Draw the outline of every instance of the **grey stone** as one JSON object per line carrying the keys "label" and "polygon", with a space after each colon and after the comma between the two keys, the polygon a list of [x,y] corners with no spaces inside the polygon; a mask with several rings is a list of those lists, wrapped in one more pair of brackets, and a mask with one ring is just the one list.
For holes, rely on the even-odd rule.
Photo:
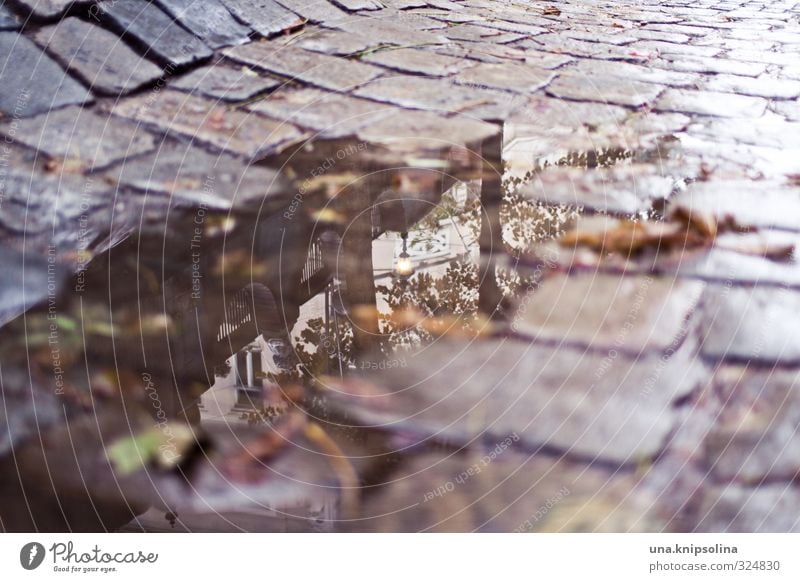
{"label": "grey stone", "polygon": [[520,103],[508,120],[509,125],[533,124],[545,131],[565,127],[573,128],[594,127],[608,124],[616,126],[630,115],[629,111],[619,106],[587,102],[583,103],[566,101],[542,95],[536,95]]}
{"label": "grey stone", "polygon": [[[404,107],[446,112],[460,112],[486,103],[486,89],[460,87],[441,79],[432,79],[416,76],[392,76],[375,80],[354,91],[355,95],[382,102],[391,103]],[[499,99],[508,99],[501,95]]]}
{"label": "grey stone", "polygon": [[784,102],[774,103],[772,107],[776,113],[793,122],[800,122],[800,101],[795,101],[791,102]]}
{"label": "grey stone", "polygon": [[360,35],[333,29],[308,29],[287,44],[305,49],[310,51],[339,56],[352,55],[380,45],[380,39]]}
{"label": "grey stone", "polygon": [[650,352],[662,353],[680,346],[687,332],[689,320],[697,306],[704,284],[697,281],[678,280],[670,277],[637,276],[627,277],[598,274],[548,276],[534,292],[521,298],[516,317],[512,323],[512,329],[536,342],[562,347],[567,346],[640,355]]}
{"label": "grey stone", "polygon": [[[82,169],[91,171],[100,169],[126,157],[138,155],[154,149],[155,141],[152,135],[140,128],[116,118],[100,115],[90,110],[72,106],[20,121],[15,125],[17,141],[42,152],[53,158],[78,162]],[[9,135],[10,123],[0,124],[0,132]]]}
{"label": "grey stone", "polygon": [[94,92],[111,95],[119,95],[131,92],[145,85],[153,83],[162,76],[162,70],[150,61],[139,56],[132,50],[117,36],[99,27],[82,21],[75,17],[70,17],[54,25],[40,29],[34,36],[35,40],[91,88]]}
{"label": "grey stone", "polygon": [[449,39],[435,31],[423,31],[405,26],[403,21],[399,19],[395,22],[371,16],[361,16],[353,15],[335,22],[331,26],[344,31],[364,35],[367,30],[370,37],[379,38],[383,43],[397,46],[408,47],[424,45],[440,45],[450,43]]}
{"label": "grey stone", "polygon": [[392,114],[378,119],[358,130],[355,135],[360,139],[395,150],[418,154],[427,150],[440,150],[444,147],[459,147],[476,148],[483,140],[498,134],[497,125],[462,116],[447,117],[424,111],[395,110]]}
{"label": "grey stone", "polygon": [[553,72],[530,65],[522,65],[514,63],[500,64],[490,64],[482,63],[469,68],[455,75],[453,79],[460,84],[477,87],[487,87],[497,89],[514,91],[528,94],[536,91],[547,85],[556,76]]}
{"label": "grey stone", "polygon": [[696,509],[695,518],[697,522],[693,529],[698,532],[729,533],[775,533],[800,531],[800,517],[795,509],[800,505],[800,491],[793,483],[773,483],[752,487],[732,484],[728,485],[710,486],[703,488],[702,501]]}
{"label": "grey stone", "polygon": [[652,103],[662,91],[662,87],[649,83],[641,83],[634,81],[630,81],[617,77],[599,77],[569,74],[562,74],[546,87],[547,93],[555,97],[571,99],[581,101],[595,101],[633,107],[638,107]]}
{"label": "grey stone", "polygon": [[651,59],[649,63],[651,66],[676,71],[689,72],[730,74],[756,77],[766,71],[766,65],[762,63],[737,61],[719,58],[691,57],[666,55],[662,58]]}
{"label": "grey stone", "polygon": [[797,446],[800,417],[800,379],[797,371],[766,368],[749,368],[742,366],[724,366],[716,371],[713,382],[716,391],[723,403],[723,408],[714,426],[705,439],[704,448],[708,465],[716,479],[754,485],[766,480],[793,481],[800,473],[800,450]]}
{"label": "grey stone", "polygon": [[89,4],[89,0],[17,0],[33,14],[38,17],[50,19],[62,15],[68,7],[74,4],[79,6]]}
{"label": "grey stone", "polygon": [[85,103],[92,100],[90,93],[79,83],[72,78],[56,63],[28,39],[13,32],[0,32],[0,53],[7,55],[7,65],[0,67],[0,83],[4,88],[0,93],[0,113],[8,117],[19,118],[38,114],[67,105]]}
{"label": "grey stone", "polygon": [[273,43],[251,43],[243,46],[226,49],[223,54],[231,59],[286,77],[335,91],[348,91],[377,77],[384,71],[380,68],[355,61],[299,49],[289,49]]}
{"label": "grey stone", "polygon": [[392,428],[458,443],[480,439],[486,442],[515,433],[520,437],[520,445],[529,451],[556,450],[568,457],[631,465],[660,452],[678,417],[671,404],[707,380],[707,371],[684,349],[662,362],[660,353],[636,358],[595,355],[578,350],[540,346],[521,341],[497,339],[462,344],[449,342],[415,353],[408,368],[389,370],[353,384],[346,382],[325,394],[335,407],[357,422],[386,429]]}
{"label": "grey stone", "polygon": [[266,38],[301,26],[307,21],[274,0],[222,0],[222,2],[234,16],[260,34]]}
{"label": "grey stone", "polygon": [[671,54],[684,56],[714,57],[718,55],[723,51],[720,48],[711,46],[701,46],[684,43],[676,43],[650,40],[645,41],[640,41],[628,47],[634,50],[638,50],[651,51],[660,54]]}
{"label": "grey stone", "polygon": [[531,181],[521,186],[516,192],[527,198],[549,205],[559,205],[580,207],[585,212],[598,212],[629,216],[638,215],[651,209],[654,201],[668,198],[675,186],[673,177],[659,173],[655,173],[650,165],[638,164],[634,166],[621,165],[609,168],[600,168],[590,171],[576,168],[560,167],[552,167],[537,173]]}
{"label": "grey stone", "polygon": [[170,84],[171,88],[177,89],[204,96],[225,101],[244,101],[264,92],[282,85],[281,81],[257,72],[246,66],[236,67],[221,63],[217,63],[196,69],[173,80]]}
{"label": "grey stone", "polygon": [[117,182],[153,197],[166,197],[171,199],[171,206],[190,205],[201,205],[213,209],[225,211],[235,209],[260,209],[265,212],[271,211],[285,203],[287,198],[292,192],[286,180],[274,170],[259,166],[248,166],[237,159],[225,154],[214,155],[192,145],[169,141],[164,143],[158,150],[148,155],[128,161],[107,173]]}
{"label": "grey stone", "polygon": [[728,287],[724,285],[711,285],[707,289],[703,302],[701,324],[704,335],[702,347],[702,356],[714,360],[726,360],[738,362],[760,362],[784,364],[800,364],[800,332],[794,322],[794,316],[800,309],[800,292],[768,287]]}
{"label": "grey stone", "polygon": [[348,17],[347,12],[341,10],[328,2],[321,2],[318,0],[277,0],[280,4],[299,15],[314,23],[335,22]]}
{"label": "grey stone", "polygon": [[181,27],[168,15],[155,5],[146,0],[108,0],[97,5],[98,12],[107,17],[125,37],[133,39],[146,49],[146,55],[165,65],[181,67],[199,62],[212,56],[213,51],[201,40]]}
{"label": "grey stone", "polygon": [[376,0],[331,0],[332,3],[348,11],[353,12],[362,11],[364,10],[369,11],[380,10],[384,8],[382,4]]}
{"label": "grey stone", "polygon": [[237,110],[230,110],[214,101],[171,90],[164,90],[154,96],[144,95],[120,100],[114,105],[113,114],[153,126],[159,130],[181,136],[187,139],[210,145],[217,149],[237,154],[249,158],[258,158],[274,153],[303,138],[303,134],[294,126],[272,120],[260,115]]}
{"label": "grey stone", "polygon": [[797,56],[791,52],[782,52],[762,51],[745,49],[733,50],[727,53],[728,58],[740,61],[750,61],[758,63],[763,63],[777,65],[784,65],[788,66],[797,64]]}
{"label": "grey stone", "polygon": [[584,57],[616,61],[645,62],[653,56],[649,51],[636,51],[629,47],[610,44],[577,40],[570,38],[563,34],[545,34],[536,36],[531,39],[522,43],[527,48],[562,54],[566,54],[578,57]]}
{"label": "grey stone", "polygon": [[359,98],[307,88],[296,88],[286,87],[264,99],[259,100],[248,107],[253,111],[262,113],[274,119],[312,129],[321,137],[332,138],[352,135],[359,129],[395,111],[392,107]]}
{"label": "grey stone", "polygon": [[756,78],[732,75],[717,74],[707,79],[702,85],[702,89],[719,92],[733,93],[775,99],[794,99],[800,96],[800,81],[781,80],[765,77]]}
{"label": "grey stone", "polygon": [[751,97],[711,91],[692,91],[676,89],[667,89],[655,103],[655,109],[662,111],[671,111],[684,113],[739,118],[753,118],[760,117],[766,109],[767,101],[759,97]]}
{"label": "grey stone", "polygon": [[250,29],[236,21],[236,20],[219,0],[204,0],[200,2],[193,0],[157,0],[159,5],[175,18],[180,24],[205,41],[210,47],[215,49],[227,46],[242,44],[249,40]]}
{"label": "grey stone", "polygon": [[410,48],[400,48],[392,50],[378,50],[364,55],[361,60],[377,65],[401,71],[422,74],[439,77],[449,76],[473,65],[469,61],[446,55],[439,54],[428,50],[422,50]]}
{"label": "grey stone", "polygon": [[9,30],[17,30],[20,26],[20,18],[6,6],[4,2],[0,2],[0,31]]}
{"label": "grey stone", "polygon": [[[417,456],[404,465],[386,486],[365,497],[361,520],[340,525],[345,531],[366,532],[644,532],[661,532],[665,525],[657,515],[660,505],[653,495],[638,487],[639,477],[629,470],[612,472],[598,466],[590,467],[561,458],[542,455],[530,456],[518,451],[512,435],[511,446],[505,438],[463,454],[430,453]],[[444,495],[433,494],[441,486]]]}
{"label": "grey stone", "polygon": [[589,59],[580,59],[564,68],[570,72],[576,71],[591,78],[598,76],[621,77],[628,81],[644,82],[677,87],[694,87],[702,77],[695,74],[669,71],[662,69],[630,63],[600,61]]}

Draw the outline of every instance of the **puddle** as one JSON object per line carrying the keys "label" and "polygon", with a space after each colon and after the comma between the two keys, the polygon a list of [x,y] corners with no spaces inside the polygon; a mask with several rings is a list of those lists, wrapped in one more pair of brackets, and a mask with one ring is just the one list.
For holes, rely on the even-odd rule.
{"label": "puddle", "polygon": [[[671,158],[666,138],[638,151],[602,138],[603,147],[579,149],[598,136],[587,130],[567,139],[508,125],[503,146],[488,139],[482,152],[451,146],[397,150],[357,140],[320,140],[299,145],[247,168],[234,159],[194,156],[183,144],[163,144],[157,155],[144,154],[93,178],[116,187],[116,204],[105,207],[111,216],[95,225],[78,258],[68,243],[55,248],[53,265],[16,261],[40,278],[30,284],[47,291],[25,305],[4,291],[2,307],[9,321],[1,330],[8,411],[59,428],[62,406],[75,418],[91,410],[153,418],[160,429],[155,453],[141,462],[171,484],[176,466],[187,471],[196,493],[180,502],[183,527],[214,529],[220,520],[195,512],[200,499],[211,500],[213,510],[238,514],[232,523],[261,523],[263,528],[322,530],[347,512],[352,500],[339,487],[360,478],[367,485],[389,479],[400,450],[437,451],[428,433],[406,418],[386,432],[356,427],[351,418],[327,404],[325,393],[365,373],[401,373],[422,356],[455,340],[475,343],[502,336],[519,298],[536,287],[538,277],[515,270],[516,261],[534,245],[563,234],[585,213],[640,214],[673,191],[678,178],[651,175],[653,163]],[[8,372],[8,362],[22,362],[28,357],[40,398],[26,398],[24,378]],[[151,512],[126,528],[156,530],[171,528]],[[13,424],[5,448],[29,436],[27,422]],[[178,426],[191,426],[196,438],[176,448],[172,440]],[[54,228],[81,226],[82,205]],[[244,497],[228,491],[240,482],[253,484]],[[314,424],[298,426],[298,416],[324,425],[321,437]],[[163,175],[165,160],[175,159],[176,171]],[[111,430],[94,437],[126,439]],[[318,454],[348,456],[339,464]],[[118,468],[123,461],[111,454],[112,465]],[[95,195],[85,206],[102,203]]]}

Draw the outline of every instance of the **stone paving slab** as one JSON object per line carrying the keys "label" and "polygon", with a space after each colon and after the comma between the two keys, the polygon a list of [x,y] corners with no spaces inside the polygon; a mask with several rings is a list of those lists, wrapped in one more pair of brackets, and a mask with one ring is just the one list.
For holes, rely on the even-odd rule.
{"label": "stone paving slab", "polygon": [[111,95],[124,95],[149,84],[155,83],[162,75],[162,70],[150,61],[139,56],[115,35],[99,27],[82,21],[71,16],[55,25],[42,28],[33,36],[37,42],[97,93]]}
{"label": "stone paving slab", "polygon": [[[309,51],[322,53],[337,56],[345,56],[363,53],[370,55],[368,49],[374,49],[382,45],[379,39],[360,34],[330,29],[306,27],[303,32],[285,43],[285,45],[298,47]],[[375,53],[378,55],[386,53],[391,54],[388,50]],[[372,62],[368,59],[361,59],[367,62]],[[421,54],[430,54],[426,52]]]}
{"label": "stone paving slab", "polygon": [[669,348],[676,349],[682,342],[687,332],[688,322],[697,307],[704,284],[700,282],[661,277],[634,276],[621,278],[615,275],[582,274],[571,276],[566,275],[549,277],[531,294],[520,299],[524,310],[514,321],[512,325],[516,332],[539,343],[605,351],[624,352],[640,355],[651,351],[664,352]]}
{"label": "stone paving slab", "polygon": [[446,80],[403,76],[388,76],[375,80],[354,91],[357,96],[407,108],[454,113],[460,112],[501,99],[506,99],[501,95],[493,94],[485,88],[477,89],[469,87],[459,87]]}
{"label": "stone paving slab", "polygon": [[676,89],[667,89],[653,105],[658,110],[694,114],[740,118],[756,118],[761,116],[766,110],[767,101],[759,97],[752,97],[712,91],[692,91]]}
{"label": "stone paving slab", "polygon": [[191,72],[174,79],[170,84],[170,88],[176,89],[223,101],[244,101],[263,93],[277,88],[284,84],[281,80],[260,74],[246,66],[235,66],[223,63],[217,63],[195,69]]}
{"label": "stone paving slab", "polygon": [[393,107],[349,96],[309,88],[301,89],[286,87],[271,95],[269,99],[259,100],[248,107],[251,111],[260,112],[272,118],[313,130],[318,137],[331,138],[351,136],[361,129],[396,111]]}
{"label": "stone paving slab", "polygon": [[300,49],[284,50],[278,45],[270,43],[253,43],[224,50],[225,56],[259,69],[326,89],[337,91],[349,91],[372,80],[382,74],[383,69],[363,63]]}
{"label": "stone paving slab", "polygon": [[712,285],[707,290],[703,300],[702,325],[704,332],[702,351],[703,356],[715,361],[724,360],[739,362],[761,362],[769,364],[796,365],[800,363],[800,333],[792,320],[792,314],[800,310],[800,292],[786,289],[765,287],[743,287],[729,288],[724,285]]}
{"label": "stone paving slab", "polygon": [[[91,171],[101,169],[117,161],[144,153],[155,148],[155,140],[153,135],[142,129],[116,118],[104,116],[77,106],[71,106],[31,118],[21,120],[13,126],[15,130],[15,138],[21,143],[46,154],[52,158],[65,160],[69,163],[78,163],[83,170]],[[0,124],[0,132],[9,135],[12,126],[8,124]]]}
{"label": "stone paving slab", "polygon": [[219,0],[205,0],[201,3],[193,0],[157,0],[160,5],[184,27],[202,39],[212,48],[216,49],[227,46],[243,44],[248,41],[251,29],[238,22]]}
{"label": "stone paving slab", "polygon": [[30,11],[34,15],[38,17],[50,19],[62,15],[68,7],[74,4],[85,5],[89,3],[88,1],[74,0],[19,0],[19,3]]}
{"label": "stone paving slab", "polygon": [[663,89],[655,84],[643,83],[616,78],[598,79],[587,80],[586,76],[562,74],[547,87],[547,94],[559,98],[581,101],[594,101],[631,107],[640,107],[654,102]]}
{"label": "stone paving slab", "polygon": [[674,189],[674,178],[667,176],[654,175],[650,166],[643,164],[632,166],[620,166],[609,168],[599,168],[591,172],[573,168],[557,167],[547,169],[537,174],[532,181],[521,186],[516,192],[527,198],[547,205],[580,207],[584,213],[597,212],[625,216],[635,216],[651,210],[655,201],[668,198]]}
{"label": "stone paving slab", "polygon": [[155,96],[145,95],[120,100],[113,108],[113,114],[151,126],[162,132],[176,135],[249,158],[256,158],[278,152],[283,148],[302,139],[305,135],[294,126],[267,118],[261,115],[228,109],[218,102],[175,91],[163,90]]}
{"label": "stone paving slab", "polygon": [[222,2],[237,19],[245,23],[262,36],[269,37],[288,30],[297,28],[303,25],[307,19],[299,17],[293,12],[274,0],[222,0]]}
{"label": "stone paving slab", "polygon": [[407,48],[409,49],[398,48],[400,49],[375,51],[362,56],[362,61],[400,71],[412,73],[419,73],[436,77],[446,77],[470,67],[474,66],[474,63],[458,58],[422,50]]}
{"label": "stone paving slab", "polygon": [[588,83],[594,83],[594,75],[602,75],[612,77],[618,77],[624,79],[623,86],[631,81],[678,87],[694,88],[702,78],[695,74],[670,71],[645,65],[630,63],[596,61],[588,59],[580,59],[563,69],[585,75]]}
{"label": "stone paving slab", "polygon": [[326,392],[326,397],[352,421],[386,429],[393,428],[454,443],[475,441],[488,442],[517,432],[521,445],[530,453],[554,449],[571,458],[619,464],[633,464],[659,453],[678,418],[670,403],[685,396],[707,380],[707,371],[688,354],[689,345],[662,365],[663,373],[654,373],[654,365],[662,356],[631,358],[621,356],[605,360],[609,356],[564,348],[550,348],[512,340],[486,340],[465,345],[443,345],[416,355],[414,367],[384,372],[375,385],[358,382]]}
{"label": "stone paving slab", "polygon": [[0,32],[0,51],[13,65],[0,67],[0,84],[7,88],[14,87],[15,91],[6,89],[0,92],[0,112],[7,116],[20,118],[38,114],[67,105],[90,102],[93,96],[78,82],[69,76],[59,65],[45,54],[30,40],[12,32]]}
{"label": "stone paving slab", "polygon": [[399,152],[405,152],[412,156],[416,153],[452,147],[462,147],[473,148],[484,140],[497,135],[499,131],[496,125],[477,120],[471,117],[445,117],[424,111],[412,111],[398,110],[389,116],[383,117],[364,126],[356,132],[356,137],[367,142],[377,144]]}
{"label": "stone paving slab", "polygon": [[[421,532],[475,531],[488,532],[652,531],[661,529],[664,525],[656,514],[657,500],[639,488],[636,476],[628,471],[607,472],[601,467],[588,468],[564,459],[550,459],[517,452],[513,446],[496,455],[488,445],[486,455],[495,454],[494,458],[484,455],[420,455],[410,460],[383,491],[367,499],[363,512],[364,518],[357,524],[343,524],[341,529],[358,532]],[[477,515],[469,509],[478,502],[486,509]],[[433,495],[438,486],[449,490],[443,495]],[[418,479],[418,475],[426,475],[431,481]]]}
{"label": "stone paving slab", "polygon": [[311,22],[318,23],[328,22],[333,23],[348,17],[348,13],[328,2],[321,2],[317,0],[279,0],[280,4],[299,15],[307,19]]}
{"label": "stone paving slab", "polygon": [[721,481],[733,481],[745,485],[756,485],[766,479],[773,481],[793,481],[800,472],[800,452],[795,445],[798,435],[798,415],[800,411],[798,371],[770,367],[762,368],[750,368],[742,366],[726,366],[717,370],[713,382],[723,406],[720,417],[706,438],[704,444],[707,461],[714,476]]}
{"label": "stone paving slab", "polygon": [[120,34],[124,34],[126,38],[132,38],[146,48],[146,55],[166,66],[179,67],[195,64],[212,57],[213,52],[204,42],[180,26],[168,15],[155,5],[145,0],[111,0],[98,4],[99,13],[113,22]]}
{"label": "stone paving slab", "polygon": [[107,173],[116,183],[133,188],[149,197],[168,197],[173,206],[202,204],[209,208],[220,210],[262,209],[266,211],[286,202],[290,192],[286,179],[276,171],[265,167],[248,166],[238,159],[226,154],[211,154],[194,145],[166,140],[156,151],[118,165]]}
{"label": "stone paving slab", "polygon": [[479,64],[468,68],[455,75],[453,78],[456,83],[477,88],[486,88],[506,90],[527,94],[532,93],[548,85],[555,76],[553,72],[530,65],[524,65],[513,63],[506,64]]}
{"label": "stone paving slab", "polygon": [[782,80],[767,78],[756,78],[720,74],[712,77],[703,84],[702,88],[709,91],[724,92],[775,99],[796,99],[800,94],[800,81]]}
{"label": "stone paving slab", "polygon": [[800,520],[797,515],[796,508],[800,502],[800,493],[797,488],[789,483],[767,483],[757,487],[751,486],[723,485],[711,488],[703,495],[701,503],[697,509],[698,521],[694,529],[699,532],[762,533],[791,532],[800,532]]}

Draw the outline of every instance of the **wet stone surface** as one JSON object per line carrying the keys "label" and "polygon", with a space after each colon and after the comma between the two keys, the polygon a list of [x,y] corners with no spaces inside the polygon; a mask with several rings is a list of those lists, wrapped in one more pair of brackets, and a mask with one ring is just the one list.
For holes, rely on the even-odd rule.
{"label": "wet stone surface", "polygon": [[770,480],[793,481],[800,471],[800,455],[793,445],[797,437],[798,415],[800,411],[797,371],[771,367],[755,368],[740,366],[722,367],[716,372],[713,382],[720,399],[724,403],[719,420],[705,438],[704,447],[706,458],[713,474],[718,480],[735,482],[745,485],[756,485],[766,479]]}
{"label": "wet stone surface", "polygon": [[227,57],[259,69],[326,89],[337,91],[348,91],[373,79],[381,74],[382,70],[377,67],[340,58],[299,49],[295,50],[282,50],[280,46],[267,43],[252,43],[244,46],[228,49],[223,52]]}
{"label": "wet stone surface", "polygon": [[575,75],[558,75],[560,76],[547,87],[547,93],[554,97],[584,101],[595,101],[633,107],[638,107],[652,103],[661,92],[661,88],[656,85],[618,79],[598,80],[587,80],[585,76]]}
{"label": "wet stone surface", "polygon": [[274,208],[275,204],[272,199],[284,200],[289,190],[285,179],[273,170],[261,167],[248,167],[239,160],[225,154],[212,154],[194,146],[169,141],[164,143],[154,152],[119,165],[106,173],[115,181],[151,197],[167,196],[175,207],[200,202],[210,208],[226,210],[244,208]]}
{"label": "wet stone surface", "polygon": [[69,0],[20,0],[19,4],[23,6],[36,16],[46,18],[52,18],[60,15],[70,6],[74,4],[88,4],[88,2]]}
{"label": "wet stone surface", "polygon": [[0,91],[0,112],[8,116],[23,117],[34,115],[67,105],[89,102],[92,98],[89,92],[78,82],[69,76],[59,65],[40,50],[33,42],[12,32],[0,32],[0,49],[12,63],[0,69],[0,82],[5,87],[12,87],[16,89]]}
{"label": "wet stone surface", "polygon": [[233,66],[228,64],[219,63],[198,68],[173,80],[169,87],[203,96],[226,101],[243,101],[278,87],[283,83],[279,80],[260,74],[245,66]]}
{"label": "wet stone surface", "polygon": [[[36,530],[69,531],[133,528],[165,532],[172,527],[156,509],[130,522],[155,503],[179,514],[176,526],[186,530],[511,531],[783,531],[797,530],[800,338],[795,323],[800,301],[800,130],[797,7],[785,2],[504,2],[432,0],[173,0],[76,3],[16,1],[0,9],[0,53],[10,55],[0,71],[0,256],[8,273],[0,282],[0,468],[14,466],[31,491],[13,491],[0,479],[0,529],[34,529],[19,507],[40,508]],[[105,444],[123,437],[147,443],[154,425],[149,389],[156,392],[171,429],[205,449],[188,448],[188,473],[151,459],[129,471]],[[65,393],[58,396],[49,335],[52,283],[57,313]],[[126,494],[100,526],[92,502],[113,489]],[[331,464],[327,451],[339,449],[347,462]],[[68,435],[86,439],[75,458]],[[56,490],[40,492],[45,468]]]}
{"label": "wet stone surface", "polygon": [[655,108],[659,110],[686,113],[727,117],[756,118],[761,116],[765,112],[767,101],[761,98],[707,91],[692,91],[673,89],[667,89],[655,103]]}
{"label": "wet stone surface", "polygon": [[753,487],[733,485],[725,485],[711,488],[706,492],[698,509],[699,522],[694,531],[705,532],[760,533],[789,532],[800,532],[800,522],[794,509],[800,501],[800,493],[796,487],[788,483],[772,483]]}
{"label": "wet stone surface", "polygon": [[0,31],[11,30],[16,30],[20,25],[20,20],[18,16],[12,12],[9,8],[2,4],[0,7]]}
{"label": "wet stone surface", "polygon": [[458,58],[415,49],[407,49],[399,48],[391,50],[380,50],[368,53],[362,57],[362,61],[396,70],[413,73],[420,73],[432,76],[449,76],[473,65]]}
{"label": "wet stone surface", "polygon": [[53,26],[45,27],[35,34],[36,41],[72,72],[97,93],[113,95],[122,95],[154,82],[162,75],[162,70],[150,61],[139,56],[115,35],[99,27],[71,17]]}
{"label": "wet stone surface", "polygon": [[371,124],[393,112],[392,108],[386,105],[344,95],[328,93],[313,89],[297,89],[286,87],[273,94],[269,99],[259,100],[249,106],[249,110],[265,114],[274,119],[296,124],[302,127],[314,130],[318,136],[331,138],[352,135],[362,128]]}
{"label": "wet stone surface", "polygon": [[703,304],[703,327],[706,331],[702,350],[704,357],[715,360],[726,359],[734,361],[795,365],[800,361],[800,337],[792,321],[792,315],[800,306],[800,293],[778,288],[753,288],[747,287],[727,288],[721,284],[708,287]]}
{"label": "wet stone surface", "polygon": [[146,48],[148,57],[158,61],[164,65],[180,67],[196,63],[211,57],[213,52],[204,42],[178,25],[173,19],[154,4],[143,0],[116,0],[99,4],[99,14],[108,18],[116,27],[119,33],[133,39]]}
{"label": "wet stone surface", "polygon": [[499,439],[515,432],[520,436],[520,445],[530,452],[558,451],[572,458],[616,464],[633,464],[659,453],[677,418],[671,407],[671,402],[688,394],[706,379],[707,373],[684,350],[670,358],[661,373],[655,373],[653,366],[661,357],[659,353],[635,358],[590,353],[565,347],[549,348],[513,340],[486,340],[469,345],[443,346],[416,356],[413,369],[385,372],[379,388],[365,393],[360,385],[327,393],[328,398],[352,420],[372,426],[395,428],[454,443]]}
{"label": "wet stone surface", "polygon": [[[66,164],[77,165],[83,170],[89,171],[102,169],[114,162],[150,151],[155,147],[155,137],[141,128],[117,118],[111,118],[77,107],[67,107],[59,110],[20,121],[14,126],[17,132],[15,137],[19,142]],[[0,132],[9,135],[12,126],[0,124]]]}
{"label": "wet stone surface", "polygon": [[189,0],[158,0],[158,4],[162,7],[184,27],[202,39],[212,48],[217,48],[245,43],[249,39],[250,29],[237,21],[219,0],[206,0],[202,4]]}
{"label": "wet stone surface", "polygon": [[546,279],[532,295],[521,299],[524,310],[513,322],[514,330],[538,343],[598,350],[643,354],[652,351],[661,352],[679,347],[687,334],[690,319],[696,308],[704,287],[702,283],[658,277],[625,277],[586,274],[571,276],[556,276]]}
{"label": "wet stone surface", "polygon": [[303,135],[295,126],[269,119],[260,115],[228,110],[218,102],[176,91],[165,90],[159,93],[156,102],[148,94],[119,101],[113,108],[113,114],[151,126],[158,131],[177,135],[249,158],[254,158],[278,151],[281,147],[301,139]]}
{"label": "wet stone surface", "polygon": [[538,174],[528,183],[521,186],[518,192],[527,198],[551,205],[559,205],[579,207],[585,212],[599,212],[627,216],[633,216],[651,210],[656,201],[669,198],[674,188],[674,179],[667,175],[654,175],[650,166],[646,164],[600,168],[590,172],[580,169],[560,167],[550,168]]}
{"label": "wet stone surface", "polygon": [[236,18],[245,23],[262,36],[267,37],[301,26],[306,21],[274,0],[222,0],[223,3]]}
{"label": "wet stone surface", "polygon": [[530,65],[504,64],[480,64],[469,68],[458,74],[454,78],[457,83],[464,85],[476,87],[486,87],[495,89],[508,90],[523,93],[535,92],[548,84],[555,75],[549,71],[536,68]]}

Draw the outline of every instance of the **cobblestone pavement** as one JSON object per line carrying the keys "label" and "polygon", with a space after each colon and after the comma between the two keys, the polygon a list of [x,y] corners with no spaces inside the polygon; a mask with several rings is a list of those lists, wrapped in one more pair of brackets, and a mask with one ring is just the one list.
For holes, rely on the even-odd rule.
{"label": "cobblestone pavement", "polygon": [[[378,423],[413,417],[412,430],[453,443],[480,442],[491,452],[512,433],[514,442],[486,462],[486,453],[419,454],[366,503],[355,529],[800,531],[800,436],[800,327],[800,271],[794,250],[800,239],[800,3],[793,0],[591,1],[323,0],[109,0],[104,2],[15,0],[0,6],[0,237],[12,247],[43,258],[54,244],[59,262],[74,270],[114,246],[168,207],[198,201],[218,210],[275,212],[298,190],[283,155],[310,138],[367,144],[370,164],[411,166],[458,145],[474,150],[501,134],[508,170],[524,177],[517,193],[539,203],[581,208],[571,239],[543,242],[521,258],[519,272],[547,273],[512,311],[510,332],[486,341],[438,347],[421,355],[414,369],[388,372],[370,390],[413,385],[428,389],[393,394],[384,409],[345,392],[333,399],[361,422]],[[5,323],[46,297],[46,285],[22,278],[31,291],[22,303],[4,299],[0,318]],[[632,215],[659,231],[630,229]],[[441,367],[455,348],[464,350],[460,362]],[[134,207],[137,220],[126,223],[119,209]],[[581,155],[583,169],[558,163]]]}

